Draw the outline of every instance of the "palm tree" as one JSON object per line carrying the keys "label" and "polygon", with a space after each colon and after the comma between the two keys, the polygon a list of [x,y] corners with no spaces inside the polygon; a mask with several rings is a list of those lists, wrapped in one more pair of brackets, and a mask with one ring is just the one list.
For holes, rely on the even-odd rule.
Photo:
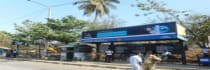
{"label": "palm tree", "polygon": [[75,2],[74,1],[74,5],[80,4],[79,5],[79,9],[84,10],[84,15],[90,15],[94,13],[95,13],[95,17],[93,21],[95,23],[99,15],[100,16],[101,16],[109,14],[109,10],[110,11],[108,7],[115,9],[116,9],[116,6],[112,4],[114,3],[118,4],[121,2],[118,0],[79,0]]}

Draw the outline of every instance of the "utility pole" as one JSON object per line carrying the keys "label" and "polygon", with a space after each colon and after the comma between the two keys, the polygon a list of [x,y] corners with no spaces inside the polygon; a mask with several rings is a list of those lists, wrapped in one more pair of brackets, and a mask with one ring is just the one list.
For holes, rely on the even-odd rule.
{"label": "utility pole", "polygon": [[48,18],[47,16],[48,19],[51,18],[51,6],[46,5],[40,2],[32,0],[28,0],[28,1],[33,3],[39,5],[48,9]]}
{"label": "utility pole", "polygon": [[52,14],[52,8],[57,7],[68,5],[72,5],[70,3],[66,3],[53,5],[47,5],[37,1],[33,0],[26,0],[28,1],[35,4],[39,5],[48,9],[48,14],[47,18],[50,19],[52,15],[51,12]]}
{"label": "utility pole", "polygon": [[51,7],[48,7],[48,19],[52,18],[51,17]]}
{"label": "utility pole", "polygon": [[[60,4],[52,5],[47,5],[37,1],[33,0],[26,0],[28,1],[35,4],[39,5],[48,9],[48,14],[47,19],[50,19],[52,15],[52,8],[57,7],[68,5],[72,5],[69,3]],[[45,39],[44,42],[45,40],[45,47],[46,55],[48,58],[48,40]],[[38,49],[39,49],[39,53],[41,49],[40,48],[41,47],[40,44]],[[38,54],[40,55],[40,53]],[[39,56],[39,57],[40,57],[41,56]]]}

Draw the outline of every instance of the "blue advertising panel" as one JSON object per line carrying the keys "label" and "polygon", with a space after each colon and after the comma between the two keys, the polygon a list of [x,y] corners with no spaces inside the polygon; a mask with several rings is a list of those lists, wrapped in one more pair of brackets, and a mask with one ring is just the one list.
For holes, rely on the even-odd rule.
{"label": "blue advertising panel", "polygon": [[136,41],[147,40],[151,40],[168,39],[176,39],[177,37],[177,35],[176,22],[167,22],[169,23],[164,23],[154,24],[144,25],[128,27],[117,28],[104,30],[88,31],[82,33],[82,37],[81,42],[107,42],[124,41]]}

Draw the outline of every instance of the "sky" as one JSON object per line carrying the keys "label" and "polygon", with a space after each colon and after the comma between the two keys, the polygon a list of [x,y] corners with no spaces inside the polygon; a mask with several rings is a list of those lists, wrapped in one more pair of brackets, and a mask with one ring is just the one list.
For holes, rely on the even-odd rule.
{"label": "sky", "polygon": [[[16,31],[14,27],[14,23],[18,24],[18,26],[22,22],[27,19],[34,21],[46,22],[46,19],[48,15],[48,7],[46,7],[30,2],[26,0],[0,0],[0,31],[6,31],[12,33],[16,33]],[[118,9],[111,10],[111,12],[110,14],[117,17],[120,21],[124,21],[123,25],[121,26],[129,26],[140,25],[148,22],[152,19],[156,19],[155,18],[154,16],[147,17],[143,16],[136,17],[135,14],[142,13],[138,8],[130,6],[136,3],[136,0],[120,0],[121,3],[120,4],[116,4],[117,8]],[[93,20],[93,16],[84,16],[82,10],[79,10],[77,6],[71,4],[77,0],[31,0],[34,1],[39,2],[45,5],[49,6],[53,5],[66,4],[61,6],[56,7],[52,7],[51,12],[52,10],[51,17],[52,18],[57,18],[57,19],[70,15],[72,15],[78,18],[78,19],[87,20]],[[194,14],[205,14],[209,15],[210,13],[210,7],[209,9],[210,4],[210,0],[164,0],[164,2],[168,5],[165,7],[177,10],[189,10]]]}

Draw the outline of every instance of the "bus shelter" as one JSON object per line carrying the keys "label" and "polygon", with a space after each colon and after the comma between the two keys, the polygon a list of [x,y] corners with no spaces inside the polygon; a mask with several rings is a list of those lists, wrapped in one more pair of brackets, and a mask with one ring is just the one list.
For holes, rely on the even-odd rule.
{"label": "bus shelter", "polygon": [[143,25],[127,27],[116,28],[110,29],[98,30],[92,31],[88,31],[82,32],[82,38],[80,41],[83,43],[89,43],[96,44],[97,48],[96,49],[98,53],[100,49],[99,48],[100,44],[105,43],[111,43],[110,48],[113,48],[111,49],[115,50],[114,44],[118,42],[127,42],[144,41],[155,41],[172,40],[176,40],[178,41],[178,45],[181,49],[181,56],[182,64],[186,64],[185,49],[186,48],[183,43],[185,40],[186,42],[185,33],[186,35],[185,29],[181,24],[174,22],[168,22],[164,23],[159,23]]}

